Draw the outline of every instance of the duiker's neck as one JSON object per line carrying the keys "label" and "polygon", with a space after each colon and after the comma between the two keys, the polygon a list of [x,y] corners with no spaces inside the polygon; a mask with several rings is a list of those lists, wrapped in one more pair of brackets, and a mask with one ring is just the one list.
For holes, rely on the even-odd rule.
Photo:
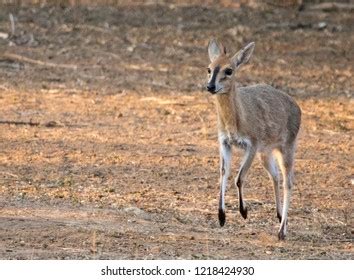
{"label": "duiker's neck", "polygon": [[235,133],[239,130],[240,126],[240,121],[242,112],[242,108],[240,107],[239,96],[235,83],[234,82],[230,92],[222,94],[216,96],[216,104],[218,115],[219,128],[221,131]]}

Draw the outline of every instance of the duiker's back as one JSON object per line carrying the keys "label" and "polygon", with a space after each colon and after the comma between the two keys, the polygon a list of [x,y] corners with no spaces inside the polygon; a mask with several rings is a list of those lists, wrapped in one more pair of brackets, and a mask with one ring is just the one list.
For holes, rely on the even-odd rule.
{"label": "duiker's back", "polygon": [[[294,141],[299,130],[301,119],[301,113],[300,109],[292,97],[281,91],[276,89],[269,85],[262,84],[237,88],[237,92],[235,96],[242,105],[242,117],[239,129],[241,134],[250,135],[257,133],[257,138],[265,144],[271,142],[273,143],[281,141]],[[252,126],[249,125],[251,122]]]}

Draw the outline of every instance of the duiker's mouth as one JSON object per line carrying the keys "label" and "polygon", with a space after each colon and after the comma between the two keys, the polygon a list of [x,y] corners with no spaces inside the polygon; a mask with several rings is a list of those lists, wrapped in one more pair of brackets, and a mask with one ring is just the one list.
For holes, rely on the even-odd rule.
{"label": "duiker's mouth", "polygon": [[215,87],[211,87],[207,86],[206,88],[208,92],[209,92],[214,95],[215,94],[222,90],[222,88],[219,88],[217,91]]}

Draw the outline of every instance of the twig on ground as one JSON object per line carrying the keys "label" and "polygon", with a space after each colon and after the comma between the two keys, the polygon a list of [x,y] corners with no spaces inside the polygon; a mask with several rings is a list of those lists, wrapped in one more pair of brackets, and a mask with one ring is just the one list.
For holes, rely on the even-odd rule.
{"label": "twig on ground", "polygon": [[265,3],[272,6],[284,8],[287,8],[295,6],[299,6],[303,5],[303,1],[302,0],[284,1],[272,1],[266,0]]}
{"label": "twig on ground", "polygon": [[320,11],[328,12],[335,11],[345,11],[349,12],[354,11],[354,5],[349,3],[339,3],[325,2],[323,3],[317,4],[309,7],[309,10]]}
{"label": "twig on ground", "polygon": [[77,65],[69,64],[60,64],[42,61],[29,58],[28,58],[24,56],[6,52],[3,55],[4,58],[6,58],[28,63],[34,64],[47,67],[62,68],[77,70]]}
{"label": "twig on ground", "polygon": [[18,125],[24,125],[35,126],[39,126],[40,124],[39,122],[25,121],[18,121],[4,120],[0,120],[0,124]]}
{"label": "twig on ground", "polygon": [[14,37],[15,35],[15,24],[14,15],[13,17],[12,13],[10,13],[9,16],[11,28],[11,37]]}
{"label": "twig on ground", "polygon": [[19,176],[15,174],[13,174],[9,172],[0,172],[0,174],[7,175],[14,178],[18,178]]}

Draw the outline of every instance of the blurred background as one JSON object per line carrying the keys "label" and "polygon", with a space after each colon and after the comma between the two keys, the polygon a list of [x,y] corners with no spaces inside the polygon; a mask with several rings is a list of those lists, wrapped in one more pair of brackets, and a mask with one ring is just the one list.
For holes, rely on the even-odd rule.
{"label": "blurred background", "polygon": [[[81,259],[114,258],[259,259],[352,259],[352,231],[350,223],[353,176],[352,160],[353,120],[354,2],[350,1],[271,0],[177,1],[23,1],[0,1],[0,225],[0,258],[53,259],[77,258]],[[251,62],[237,73],[237,82],[241,85],[267,83],[292,95],[302,108],[303,118],[296,158],[296,180],[290,213],[288,242],[279,243],[276,238],[277,224],[272,188],[265,172],[257,160],[250,171],[245,192],[250,218],[244,222],[238,212],[238,201],[231,179],[227,200],[227,226],[220,229],[217,222],[218,176],[219,165],[215,110],[212,96],[203,90],[208,66],[207,44],[210,38],[219,38],[231,55],[251,41],[257,43]],[[237,171],[241,153],[236,151],[233,164],[233,175]]]}

